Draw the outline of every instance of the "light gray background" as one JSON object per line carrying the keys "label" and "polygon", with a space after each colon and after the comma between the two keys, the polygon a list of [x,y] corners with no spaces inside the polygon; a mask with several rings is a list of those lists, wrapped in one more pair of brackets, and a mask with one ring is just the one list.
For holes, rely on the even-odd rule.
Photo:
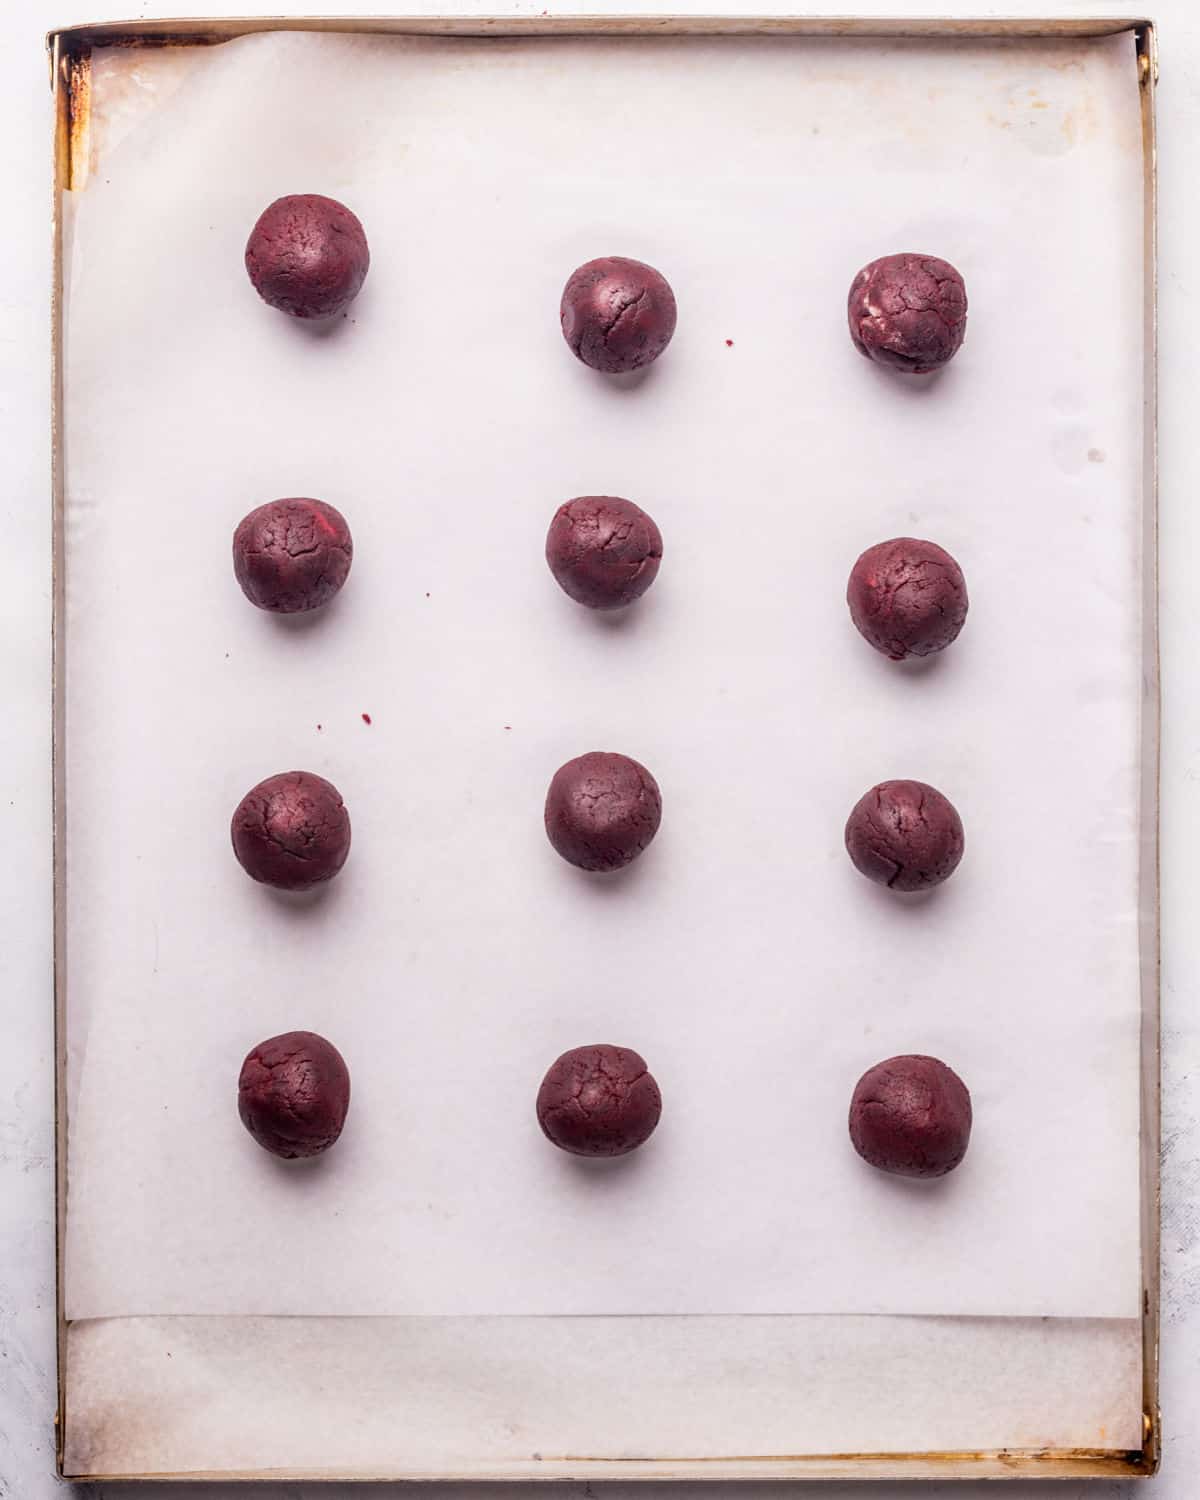
{"label": "light gray background", "polygon": [[[0,1066],[0,1493],[38,1500],[52,1492],[53,1324],[49,815],[49,508],[48,504],[49,96],[40,32],[71,19],[40,0],[11,10],[0,60],[0,138],[8,147],[4,235],[0,241],[0,451],[9,461],[8,482],[0,491],[8,554],[8,588],[1,603],[6,670],[4,786],[0,788],[0,846],[6,854],[0,891],[7,920],[0,955],[0,990],[5,1008]],[[1200,521],[1192,519],[1200,462],[1192,453],[1192,368],[1200,318],[1187,280],[1196,216],[1191,178],[1200,112],[1200,19],[1187,0],[1166,0],[1159,13],[1163,69],[1160,97],[1162,232],[1162,603],[1166,711],[1163,780],[1165,1081],[1164,1248],[1165,1271],[1164,1476],[1153,1491],[1168,1500],[1192,1495],[1200,1460],[1195,1414],[1200,1398],[1200,1207],[1200,1132],[1188,1082],[1200,1056],[1200,1032],[1189,1002],[1200,951],[1186,902],[1184,870],[1200,808],[1200,700],[1189,702],[1191,641],[1200,637],[1200,597],[1192,583],[1190,561]],[[1123,14],[1127,8],[1104,0],[1056,5],[1009,2],[1001,7],[973,7],[972,14]],[[537,14],[543,5],[451,5],[419,7]],[[292,1485],[257,1490],[275,1500],[299,1500],[311,1487]],[[839,1497],[884,1494],[871,1486],[839,1487]],[[859,13],[899,14],[897,6],[861,3]],[[227,1493],[229,1486],[196,1486],[187,1493],[204,1497]],[[979,1493],[979,1487],[958,1485],[936,1491],[946,1497]],[[352,14],[358,7],[322,0],[325,12]],[[764,0],[723,7],[764,13]],[[1072,1497],[1085,1487],[1060,1484],[1052,1493]],[[1022,1484],[1007,1491],[1017,1496],[1047,1488]],[[116,1495],[123,1487],[100,1485],[91,1494]],[[712,3],[661,9],[712,11]],[[122,13],[112,6],[86,19]],[[158,1486],[136,1491],[155,1498]]]}

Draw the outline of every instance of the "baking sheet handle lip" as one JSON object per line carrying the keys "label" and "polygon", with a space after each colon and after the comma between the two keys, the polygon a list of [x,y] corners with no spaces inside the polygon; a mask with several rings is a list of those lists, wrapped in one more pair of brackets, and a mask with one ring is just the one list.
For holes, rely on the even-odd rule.
{"label": "baking sheet handle lip", "polygon": [[441,26],[460,35],[508,34],[603,33],[644,30],[656,32],[685,31],[723,25],[746,32],[758,25],[765,31],[817,36],[829,34],[892,37],[908,34],[931,35],[941,27],[960,36],[1102,36],[1154,28],[1152,17],[1136,14],[1112,16],[939,16],[865,17],[843,14],[736,16],[717,10],[705,13],[654,15],[633,10],[610,15],[579,13],[533,16],[491,14],[452,16],[432,11],[407,16],[367,15],[341,17],[316,14],[296,17],[256,16],[187,16],[78,23],[47,32],[46,48],[92,45],[194,45],[215,44],[254,32],[295,30],[353,33],[368,30],[400,33]]}
{"label": "baking sheet handle lip", "polygon": [[1161,1193],[1161,973],[1160,864],[1161,684],[1158,620],[1157,278],[1157,166],[1155,96],[1159,73],[1157,30],[1153,21],[1145,20],[1135,30],[1143,141],[1144,323],[1143,591],[1147,602],[1143,618],[1145,674],[1142,813],[1144,877],[1150,884],[1142,896],[1141,1112],[1142,1312],[1143,1462],[1137,1473],[1149,1476],[1159,1471],[1162,1444],[1159,1396]]}
{"label": "baking sheet handle lip", "polygon": [[63,1474],[65,1456],[66,1338],[64,1263],[66,1199],[65,980],[65,786],[62,747],[65,663],[63,628],[64,609],[63,550],[65,495],[63,436],[63,304],[62,201],[70,159],[71,107],[67,54],[56,37],[50,48],[51,81],[55,96],[52,114],[52,263],[50,324],[51,388],[52,615],[51,629],[52,863],[52,925],[53,1083],[55,1151],[54,1188],[57,1397],[54,1438],[57,1474]]}
{"label": "baking sheet handle lip", "polygon": [[[520,1484],[629,1482],[654,1484],[684,1481],[702,1484],[783,1483],[858,1480],[871,1482],[927,1480],[934,1482],[987,1479],[1095,1479],[1111,1481],[1152,1476],[1142,1450],[1003,1450],[930,1452],[898,1456],[905,1467],[897,1472],[897,1455],[882,1453],[813,1455],[794,1458],[733,1457],[708,1459],[623,1459],[603,1458],[547,1459],[535,1469],[525,1463],[508,1469],[435,1471],[274,1469],[247,1471],[204,1470],[60,1475],[69,1483],[218,1482],[227,1484],[290,1483],[353,1483]],[[773,1474],[751,1470],[744,1480],[723,1471],[704,1473],[705,1465],[787,1464],[787,1471]],[[663,1464],[663,1472],[647,1473],[646,1464]]]}

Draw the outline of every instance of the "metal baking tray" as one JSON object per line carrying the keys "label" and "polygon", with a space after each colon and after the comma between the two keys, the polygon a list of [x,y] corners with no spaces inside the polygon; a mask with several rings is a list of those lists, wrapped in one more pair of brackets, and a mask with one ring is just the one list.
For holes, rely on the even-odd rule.
{"label": "metal baking tray", "polygon": [[[544,17],[526,20],[434,17],[400,19],[204,19],[110,23],[62,29],[49,35],[50,76],[55,99],[54,182],[53,391],[55,862],[55,953],[59,1384],[58,1445],[60,1475],[70,1479],[183,1478],[441,1478],[818,1479],[1118,1478],[1155,1473],[1161,1446],[1158,1409],[1159,1258],[1159,1003],[1157,861],[1159,707],[1156,586],[1156,481],[1155,88],[1158,66],[1154,23],[1142,18],[1012,20],[803,18]],[[177,1468],[80,1469],[70,1461],[72,1406],[63,1266],[66,1214],[66,1027],[67,945],[65,858],[68,809],[66,781],[65,649],[67,544],[64,439],[64,196],[86,186],[91,152],[91,64],[94,48],[206,47],[253,33],[278,31],[476,38],[662,36],[918,39],[964,38],[1001,43],[1022,38],[1082,39],[1132,32],[1140,91],[1143,164],[1144,301],[1143,656],[1140,925],[1141,937],[1141,1118],[1140,1149],[1142,1442],[1124,1448],[1016,1447],[982,1451],[912,1447],[902,1451],[803,1451],[720,1458],[673,1453],[535,1455],[528,1465],[457,1462],[413,1468],[401,1456],[368,1469],[314,1466],[257,1468],[191,1464]]]}

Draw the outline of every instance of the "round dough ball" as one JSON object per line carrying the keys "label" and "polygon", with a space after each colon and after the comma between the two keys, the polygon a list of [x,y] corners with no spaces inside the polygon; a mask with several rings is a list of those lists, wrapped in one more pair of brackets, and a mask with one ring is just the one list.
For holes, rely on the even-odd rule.
{"label": "round dough ball", "polygon": [[661,820],[661,793],[651,773],[637,761],[617,753],[595,751],[583,755],[561,766],[551,781],[545,805],[544,820],[549,841],[564,859],[581,869],[594,872],[618,870],[632,862],[653,840]]}
{"label": "round dough ball", "polygon": [[911,656],[922,657],[941,651],[957,638],[967,615],[968,597],[962,570],[951,555],[932,542],[902,536],[877,544],[861,554],[851,572],[847,589],[847,600],[853,622],[861,634],[875,649],[897,661]]}
{"label": "round dough ball", "polygon": [[271,1038],[251,1050],[242,1065],[238,1087],[238,1107],[241,1120],[258,1144],[273,1154],[286,1159],[309,1157],[322,1153],[336,1142],[343,1129],[350,1101],[350,1076],[344,1059],[333,1045],[314,1032],[294,1031]]}
{"label": "round dough ball", "polygon": [[956,809],[942,793],[924,783],[907,779],[881,782],[862,797],[851,812],[845,828],[845,845],[855,868],[875,882],[906,893],[939,885],[956,870],[964,850],[964,829]]}
{"label": "round dough ball", "polygon": [[854,1148],[865,1161],[883,1171],[908,1177],[929,1178],[943,1176],[959,1165],[967,1150],[973,1120],[969,1092],[959,1077],[939,1059],[918,1055],[895,1056],[868,1069],[854,1089],[849,1112],[849,1131]]}
{"label": "round dough ball", "polygon": [[549,527],[545,549],[547,562],[558,583],[571,598],[590,608],[605,610],[621,608],[633,602],[649,588],[657,574],[662,556],[662,537],[654,520],[636,505],[622,497],[586,496],[573,499],[560,506]]}
{"label": "round dough ball", "polygon": [[848,296],[848,318],[851,338],[859,352],[873,361],[903,373],[925,374],[946,365],[963,343],[967,318],[967,298],[963,278],[953,266],[937,257],[908,253],[885,256],[870,263],[855,276]]}
{"label": "round dough ball", "polygon": [[298,497],[275,500],[256,508],[241,520],[233,537],[233,559],[236,578],[248,600],[261,609],[288,614],[313,610],[325,604],[340,590],[350,571],[353,553],[352,537],[345,519],[334,507],[315,499]]}
{"label": "round dough ball", "polygon": [[657,1126],[661,1112],[661,1093],[643,1058],[636,1051],[604,1044],[575,1048],[561,1055],[548,1071],[538,1091],[536,1107],[538,1122],[549,1141],[575,1156],[614,1157],[629,1153],[645,1142]]}
{"label": "round dough ball", "polygon": [[340,202],[314,193],[277,198],[260,216],[251,233],[245,251],[245,265],[251,281],[261,297],[273,307],[300,319],[329,318],[342,310],[359,292],[371,262],[365,234],[358,218]]}
{"label": "round dough ball", "polygon": [[622,257],[601,257],[578,268],[568,280],[561,299],[560,316],[563,335],[575,355],[591,368],[606,373],[623,373],[649,365],[663,353],[674,334],[677,314],[675,297],[666,279],[655,269],[639,261]]}
{"label": "round dough ball", "polygon": [[344,865],[352,842],[350,819],[339,792],[330,782],[311,772],[292,771],[267,778],[246,794],[233,814],[231,832],[234,852],[243,869],[255,880],[280,889],[294,891],[309,889],[333,878]]}

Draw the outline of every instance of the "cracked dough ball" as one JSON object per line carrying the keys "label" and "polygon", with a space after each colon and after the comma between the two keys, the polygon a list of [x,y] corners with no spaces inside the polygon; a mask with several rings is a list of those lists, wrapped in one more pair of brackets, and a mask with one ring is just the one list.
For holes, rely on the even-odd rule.
{"label": "cracked dough ball", "polygon": [[282,890],[305,890],[332,879],[344,865],[351,846],[350,818],[338,790],[322,777],[305,771],[292,771],[267,778],[246,794],[233,814],[231,829],[233,848],[240,865],[255,880]]}
{"label": "cracked dough ball", "polygon": [[917,1178],[942,1177],[960,1164],[967,1150],[972,1124],[972,1111],[969,1092],[959,1077],[939,1059],[918,1055],[895,1056],[868,1069],[854,1089],[849,1112],[849,1132],[856,1152],[871,1165],[888,1173]]}
{"label": "cracked dough ball", "polygon": [[236,578],[248,600],[259,608],[278,613],[298,613],[321,607],[340,590],[350,571],[353,553],[352,537],[344,517],[332,506],[312,498],[286,498],[266,503],[248,514],[237,527],[233,540],[233,561]]}
{"label": "cracked dough ball", "polygon": [[606,610],[624,607],[644,594],[657,575],[662,555],[662,537],[653,519],[632,502],[615,496],[584,496],[565,502],[557,511],[548,530],[545,552],[550,569],[563,590],[573,599],[589,608]]}
{"label": "cracked dough ball", "polygon": [[562,294],[560,313],[563,335],[575,355],[591,368],[606,373],[624,373],[649,365],[665,351],[676,327],[676,301],[670,286],[658,270],[638,261],[622,257],[603,257],[584,264],[571,275]]}
{"label": "cracked dough ball", "polygon": [[956,809],[944,795],[927,784],[906,779],[882,782],[865,794],[853,808],[845,828],[845,845],[855,868],[872,880],[897,891],[910,892],[934,887],[948,878],[958,866],[964,850],[964,830]]}
{"label": "cracked dough ball", "polygon": [[371,261],[365,235],[359,219],[340,202],[314,193],[280,197],[263,212],[252,230],[245,251],[246,270],[257,292],[270,306],[301,319],[328,318],[340,311],[359,293]]}
{"label": "cracked dough ball", "polygon": [[643,1144],[655,1130],[661,1114],[661,1094],[641,1055],[632,1050],[604,1044],[575,1048],[561,1055],[547,1073],[539,1089],[536,1106],[538,1122],[549,1141],[571,1154],[596,1157],[612,1157],[627,1154]]}
{"label": "cracked dough ball", "polygon": [[903,373],[927,373],[945,365],[959,349],[964,339],[967,319],[967,299],[963,278],[953,266],[937,257],[910,253],[882,257],[865,266],[854,279],[848,296],[848,319],[851,338],[859,352],[873,361]]}
{"label": "cracked dough ball", "polygon": [[238,1086],[238,1107],[241,1120],[257,1143],[272,1154],[287,1159],[310,1157],[329,1149],[341,1135],[349,1106],[350,1078],[346,1063],[335,1047],[316,1033],[297,1031],[273,1037],[253,1048],[242,1064]]}
{"label": "cracked dough ball", "polygon": [[940,652],[958,637],[969,607],[964,575],[953,557],[933,542],[903,537],[879,543],[863,552],[852,569],[847,588],[847,600],[853,622],[864,638],[877,650],[897,661],[911,656],[922,657]]}
{"label": "cracked dough ball", "polygon": [[565,860],[583,870],[594,872],[618,870],[632,862],[653,840],[661,822],[661,795],[656,781],[646,768],[632,758],[613,752],[590,752],[566,763],[555,773],[549,788],[544,811],[545,828],[551,844]]}

